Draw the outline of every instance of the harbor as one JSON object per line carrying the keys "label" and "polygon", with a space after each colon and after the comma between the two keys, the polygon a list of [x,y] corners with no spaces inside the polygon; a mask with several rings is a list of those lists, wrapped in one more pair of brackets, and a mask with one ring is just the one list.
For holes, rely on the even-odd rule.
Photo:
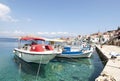
{"label": "harbor", "polygon": [[0,81],[120,81],[120,76],[119,78],[120,72],[120,21],[120,0],[28,0],[0,0]]}
{"label": "harbor", "polygon": [[[103,56],[107,59],[104,59],[108,61],[107,62],[103,70],[99,76],[96,80],[97,81],[120,81],[120,76],[119,78],[120,73],[120,47],[119,46],[107,45],[103,45],[101,48],[101,45],[97,45],[96,48],[97,50],[98,48],[98,51],[102,52],[99,54],[105,55]],[[118,53],[119,55],[117,55]],[[112,55],[113,54],[115,55]]]}
{"label": "harbor", "polygon": [[[0,60],[1,60],[0,67],[0,74],[1,72],[0,80],[3,81],[9,80],[14,81],[18,80],[19,81],[120,81],[119,74],[120,76],[120,54],[119,31],[120,29],[118,29],[112,31],[108,33],[109,32],[100,33],[100,32],[87,36],[83,36],[79,35],[74,37],[62,37],[58,39],[54,38],[54,39],[47,38],[35,36],[24,36],[17,38],[0,38],[0,44],[1,48],[0,53],[1,51]],[[6,79],[5,76],[8,75]],[[38,41],[42,41],[43,42],[38,42]],[[46,55],[51,55],[49,56]]]}
{"label": "harbor", "polygon": [[104,65],[103,65],[99,56],[95,50],[90,58],[80,58],[76,59],[70,58],[69,59],[63,58],[56,58],[52,60],[47,64],[45,65],[41,65],[41,67],[39,71],[39,75],[37,77],[37,73],[39,65],[39,64],[32,63],[28,63],[22,60],[16,56],[14,55],[12,51],[14,47],[17,47],[18,43],[14,41],[15,42],[11,42],[14,40],[3,39],[5,40],[0,41],[1,48],[0,50],[1,54],[0,55],[0,80],[3,81],[94,81],[96,77],[100,74],[103,69]]}

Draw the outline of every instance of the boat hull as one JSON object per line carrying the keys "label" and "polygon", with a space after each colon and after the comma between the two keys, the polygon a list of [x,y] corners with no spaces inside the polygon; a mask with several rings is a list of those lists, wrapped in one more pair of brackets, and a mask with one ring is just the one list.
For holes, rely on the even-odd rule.
{"label": "boat hull", "polygon": [[57,57],[68,58],[87,58],[91,57],[92,53],[92,52],[83,53],[79,52],[67,52],[69,53],[64,54],[66,53],[58,55],[57,56]]}
{"label": "boat hull", "polygon": [[72,58],[87,58],[91,57],[91,56],[93,52],[93,48],[91,47],[92,48],[87,47],[81,48],[81,49],[77,47],[64,47],[64,49],[62,53],[62,54],[56,56],[59,57]]}
{"label": "boat hull", "polygon": [[27,62],[31,62],[36,63],[46,64],[51,60],[58,54],[61,54],[59,52],[55,53],[53,51],[45,52],[34,52],[24,51],[16,48],[15,50],[14,48],[14,54],[16,55],[20,58]]}

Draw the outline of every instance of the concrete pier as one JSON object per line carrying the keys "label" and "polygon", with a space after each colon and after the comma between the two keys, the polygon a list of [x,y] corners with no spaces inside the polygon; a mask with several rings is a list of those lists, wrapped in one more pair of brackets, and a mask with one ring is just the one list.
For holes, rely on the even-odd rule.
{"label": "concrete pier", "polygon": [[[120,81],[120,51],[120,47],[116,46],[108,45],[104,45],[102,46],[98,45],[95,47],[99,50],[98,51],[102,52],[100,53],[104,55],[102,56],[106,56],[104,57],[107,58],[108,61],[105,66],[99,77],[95,79],[97,80],[94,81]],[[111,53],[112,53],[117,57],[110,58],[112,57]],[[119,54],[118,56],[114,54]]]}

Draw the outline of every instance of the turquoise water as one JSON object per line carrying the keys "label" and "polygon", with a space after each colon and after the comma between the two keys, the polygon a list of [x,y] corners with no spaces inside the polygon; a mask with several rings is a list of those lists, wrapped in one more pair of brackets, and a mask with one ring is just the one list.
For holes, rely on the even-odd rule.
{"label": "turquoise water", "polygon": [[38,77],[37,76],[38,64],[31,63],[27,63],[20,59],[12,53],[12,51],[16,46],[17,48],[17,42],[5,41],[0,41],[0,81],[94,81],[97,76],[99,75],[102,70],[104,66],[101,61],[97,53],[95,51],[91,58],[72,59],[64,59],[56,58],[54,59],[46,65],[41,65]]}

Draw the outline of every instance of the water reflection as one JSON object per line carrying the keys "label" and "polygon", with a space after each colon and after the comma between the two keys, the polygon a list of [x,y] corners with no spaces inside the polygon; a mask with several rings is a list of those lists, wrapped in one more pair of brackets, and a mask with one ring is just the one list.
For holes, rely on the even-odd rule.
{"label": "water reflection", "polygon": [[45,65],[51,69],[46,69],[47,71],[47,73],[51,73],[52,74],[48,76],[53,76],[58,77],[56,78],[60,80],[58,81],[80,81],[84,80],[88,81],[88,79],[90,76],[93,70],[93,68],[92,64],[91,59],[82,58],[78,59],[72,59],[60,58],[56,58],[58,59],[54,59],[51,63],[48,64],[50,65]]}
{"label": "water reflection", "polygon": [[[18,72],[19,70],[19,73],[23,72],[27,74],[34,75],[36,76],[38,69],[39,64],[32,63],[28,63],[24,61],[17,56],[15,54],[14,59],[14,60],[17,65],[18,69],[19,68]],[[39,74],[40,76],[44,76],[45,71],[44,66],[45,68],[45,65],[41,65]]]}
{"label": "water reflection", "polygon": [[[81,59],[83,58],[79,59],[72,59],[56,58],[52,60],[52,61],[45,65],[41,65],[39,73],[38,80],[43,81],[80,81],[84,80],[88,81],[87,79],[90,77],[93,70],[93,68],[92,64],[91,59],[85,58]],[[19,57],[15,56],[14,55],[15,64],[16,62],[18,69],[19,67],[19,73],[20,75],[22,71],[23,72],[30,75],[35,76],[36,76],[39,64],[32,63],[28,63],[20,59]]]}
{"label": "water reflection", "polygon": [[69,64],[74,65],[80,65],[84,64],[88,66],[92,66],[92,62],[91,58],[56,58],[51,61],[53,62],[57,62]]}

